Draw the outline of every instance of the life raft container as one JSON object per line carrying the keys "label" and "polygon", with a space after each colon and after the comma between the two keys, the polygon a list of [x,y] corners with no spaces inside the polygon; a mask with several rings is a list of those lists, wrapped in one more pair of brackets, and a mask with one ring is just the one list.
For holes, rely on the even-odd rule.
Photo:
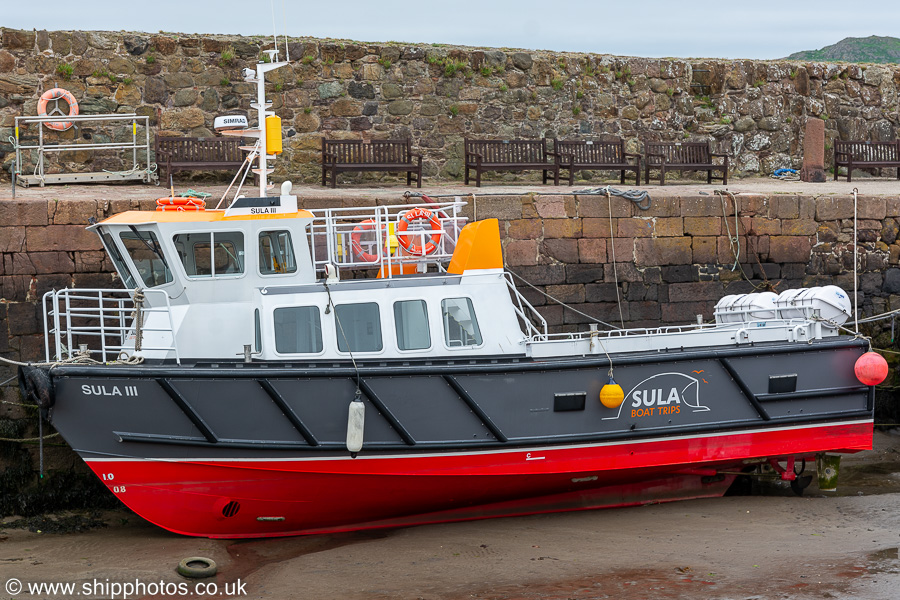
{"label": "life raft container", "polygon": [[205,210],[206,204],[204,200],[196,197],[167,197],[165,198],[159,198],[156,202],[157,206],[156,210],[161,211],[201,211]]}
{"label": "life raft container", "polygon": [[[371,231],[375,229],[375,219],[366,219],[356,226],[351,233],[351,248],[353,252],[361,261],[368,262],[377,262],[379,259],[378,255],[366,252],[361,245],[361,240],[363,232],[367,231]],[[389,253],[389,249],[385,248],[385,254]]]}
{"label": "life raft container", "polygon": [[[398,224],[396,236],[398,242],[403,249],[411,255],[422,256],[428,255],[435,251],[442,235],[442,227],[439,219],[430,211],[421,207],[416,207],[405,213],[401,218]],[[411,222],[416,220],[427,220],[431,226],[433,232],[429,241],[425,243],[423,247],[414,243],[413,239],[419,236],[406,232]]]}
{"label": "life raft container", "polygon": [[[37,111],[39,116],[48,116],[47,107],[50,102],[54,102],[57,107],[48,114],[52,117],[54,113],[63,114],[59,108],[58,103],[60,99],[64,100],[68,104],[69,110],[68,114],[63,116],[74,116],[79,114],[79,109],[78,104],[72,93],[62,88],[53,88],[43,93],[39,99]],[[43,124],[49,128],[58,131],[65,131],[72,127],[73,123],[70,121],[50,121]]]}

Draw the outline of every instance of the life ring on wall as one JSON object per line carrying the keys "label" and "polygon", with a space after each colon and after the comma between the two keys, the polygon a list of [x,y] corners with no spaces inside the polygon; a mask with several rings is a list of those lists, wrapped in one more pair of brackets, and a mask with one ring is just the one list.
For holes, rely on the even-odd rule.
{"label": "life ring on wall", "polygon": [[[422,256],[428,255],[435,251],[442,235],[442,227],[439,219],[430,211],[421,207],[416,207],[405,213],[401,218],[398,224],[396,236],[398,242],[403,249],[411,255]],[[405,233],[411,222],[416,220],[427,220],[431,226],[432,232],[431,239],[422,247],[414,243],[410,238],[417,237],[410,233]]]}
{"label": "life ring on wall", "polygon": [[351,248],[354,254],[361,260],[365,262],[377,262],[379,258],[377,254],[372,254],[365,251],[361,244],[361,240],[363,232],[370,231],[375,229],[375,219],[366,219],[356,226],[351,233]]}
{"label": "life ring on wall", "polygon": [[[56,114],[64,116],[74,116],[79,114],[79,109],[78,104],[72,93],[62,88],[53,88],[43,93],[39,99],[37,111],[39,116],[52,116]],[[58,131],[65,131],[72,127],[73,123],[70,121],[50,121],[43,124],[49,128]],[[59,107],[59,100],[64,100],[68,105],[68,113],[64,113]],[[48,114],[47,107],[51,102],[55,106]]]}
{"label": "life ring on wall", "polygon": [[201,211],[205,210],[206,203],[203,199],[192,197],[168,197],[156,199],[157,211]]}

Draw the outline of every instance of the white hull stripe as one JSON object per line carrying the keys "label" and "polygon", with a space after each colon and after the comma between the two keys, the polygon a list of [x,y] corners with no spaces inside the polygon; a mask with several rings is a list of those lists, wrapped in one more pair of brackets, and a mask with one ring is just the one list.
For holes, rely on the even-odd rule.
{"label": "white hull stripe", "polygon": [[548,452],[628,445],[640,445],[692,439],[709,439],[766,433],[794,431],[810,429],[872,424],[873,420],[866,419],[828,424],[811,424],[761,429],[759,428],[713,433],[633,440],[622,440],[572,445],[539,446],[492,450],[461,452],[382,455],[369,456],[361,454],[354,459],[349,456],[298,457],[282,458],[153,458],[131,457],[108,457],[84,458],[85,462],[112,462],[141,460],[162,462],[219,463],[256,462],[299,462],[314,461],[319,462],[345,460],[389,460],[419,458],[456,457],[533,452]]}

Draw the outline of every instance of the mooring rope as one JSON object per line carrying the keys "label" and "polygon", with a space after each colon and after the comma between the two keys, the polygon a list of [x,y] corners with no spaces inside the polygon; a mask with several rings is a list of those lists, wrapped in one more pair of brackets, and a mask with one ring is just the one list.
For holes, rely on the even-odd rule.
{"label": "mooring rope", "polygon": [[647,211],[651,208],[652,199],[647,191],[639,190],[620,190],[608,186],[603,187],[588,188],[571,192],[574,196],[583,195],[597,195],[616,196],[621,197],[632,202],[641,210]]}
{"label": "mooring rope", "polygon": [[[611,200],[611,190],[607,185],[606,190],[606,194],[608,202],[608,214],[610,229],[610,236],[614,277],[614,282],[618,309],[620,317],[620,322],[623,330],[625,327],[623,313],[618,280],[617,275],[617,266],[615,250],[615,243],[616,237],[613,227]],[[636,202],[636,205],[640,208],[640,204]],[[649,209],[649,202],[647,207]]]}
{"label": "mooring rope", "polygon": [[36,437],[26,438],[12,438],[0,437],[0,442],[9,442],[13,443],[18,442],[31,442],[44,440],[55,437],[61,435],[57,432],[54,433]]}
{"label": "mooring rope", "polygon": [[506,267],[504,270],[526,285],[541,294],[548,299],[577,314],[597,323],[601,324],[614,330],[621,329],[618,327],[610,324],[578,310],[544,291],[540,289]]}

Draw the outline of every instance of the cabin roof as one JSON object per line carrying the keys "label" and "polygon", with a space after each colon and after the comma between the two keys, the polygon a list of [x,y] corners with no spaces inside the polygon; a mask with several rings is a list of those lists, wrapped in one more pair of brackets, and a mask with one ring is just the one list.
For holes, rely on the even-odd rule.
{"label": "cabin roof", "polygon": [[225,211],[217,210],[205,210],[203,211],[128,211],[117,214],[98,223],[104,225],[135,225],[155,223],[204,223],[228,221],[248,221],[252,220],[314,218],[311,212],[304,210],[299,210],[294,213],[225,216]]}

